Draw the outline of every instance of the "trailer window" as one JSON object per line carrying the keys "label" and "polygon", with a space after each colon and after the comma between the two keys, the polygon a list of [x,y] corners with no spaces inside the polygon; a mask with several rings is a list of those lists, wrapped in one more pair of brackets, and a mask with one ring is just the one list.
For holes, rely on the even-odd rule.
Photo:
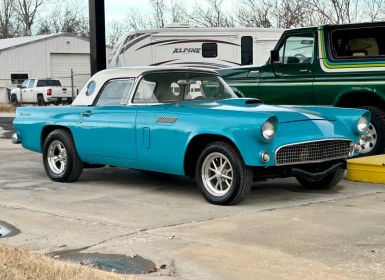
{"label": "trailer window", "polygon": [[383,35],[385,31],[385,27],[372,27],[370,28],[351,29],[345,30],[336,30],[331,33],[331,48],[332,54],[335,59],[356,59],[358,60],[364,58],[380,58],[385,56],[385,39]]}
{"label": "trailer window", "polygon": [[241,39],[241,64],[244,65],[249,65],[253,64],[253,38],[250,36],[243,36]]}
{"label": "trailer window", "polygon": [[202,46],[202,56],[205,58],[213,58],[217,57],[218,53],[218,48],[217,43],[203,43]]}

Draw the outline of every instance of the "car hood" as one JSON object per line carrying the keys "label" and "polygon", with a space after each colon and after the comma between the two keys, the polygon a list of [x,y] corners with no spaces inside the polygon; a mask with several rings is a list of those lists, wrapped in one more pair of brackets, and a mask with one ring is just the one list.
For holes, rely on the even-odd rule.
{"label": "car hood", "polygon": [[303,121],[314,120],[323,120],[334,121],[335,119],[315,111],[289,106],[275,106],[262,104],[258,99],[246,98],[236,98],[232,99],[226,99],[214,101],[184,101],[182,106],[191,108],[217,110],[230,113],[230,116],[234,116],[233,113],[235,113],[262,114],[276,116],[279,123],[283,123]]}

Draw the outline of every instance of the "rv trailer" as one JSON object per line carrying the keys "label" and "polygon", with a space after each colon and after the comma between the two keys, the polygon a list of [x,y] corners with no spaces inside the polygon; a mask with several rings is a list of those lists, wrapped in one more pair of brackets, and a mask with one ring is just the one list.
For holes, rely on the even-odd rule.
{"label": "rv trailer", "polygon": [[263,64],[269,59],[270,53],[283,33],[284,29],[253,28],[201,28],[191,27],[185,24],[173,24],[164,28],[158,29],[137,31],[128,35],[124,36],[115,44],[108,61],[108,67],[112,68],[132,66],[145,66],[149,65],[153,66],[164,65],[184,66],[216,69],[246,65]]}

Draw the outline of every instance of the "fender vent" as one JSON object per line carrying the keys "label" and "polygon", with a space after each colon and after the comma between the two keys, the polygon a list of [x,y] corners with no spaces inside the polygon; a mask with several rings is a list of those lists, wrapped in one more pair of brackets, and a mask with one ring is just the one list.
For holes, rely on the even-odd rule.
{"label": "fender vent", "polygon": [[175,123],[177,120],[177,118],[175,117],[159,117],[156,122],[159,123]]}

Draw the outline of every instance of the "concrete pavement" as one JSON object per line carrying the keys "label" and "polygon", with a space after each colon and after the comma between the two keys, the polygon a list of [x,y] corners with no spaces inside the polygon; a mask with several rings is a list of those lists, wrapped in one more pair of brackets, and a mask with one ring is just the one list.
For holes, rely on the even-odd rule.
{"label": "concrete pavement", "polygon": [[83,251],[113,254],[140,255],[155,262],[158,266],[166,264],[167,270],[144,277],[166,279],[385,279],[385,186],[355,183],[344,181],[335,189],[327,191],[305,191],[292,179],[270,181],[256,184],[248,198],[240,205],[229,207],[213,206],[204,201],[193,181],[183,178],[129,170],[107,168],[86,170],[78,182],[70,184],[62,184],[51,182],[44,173],[40,155],[24,150],[18,145],[12,145],[8,139],[0,139],[0,219],[17,227],[22,232],[14,237],[0,239],[0,242],[44,253],[66,249],[89,248]]}

